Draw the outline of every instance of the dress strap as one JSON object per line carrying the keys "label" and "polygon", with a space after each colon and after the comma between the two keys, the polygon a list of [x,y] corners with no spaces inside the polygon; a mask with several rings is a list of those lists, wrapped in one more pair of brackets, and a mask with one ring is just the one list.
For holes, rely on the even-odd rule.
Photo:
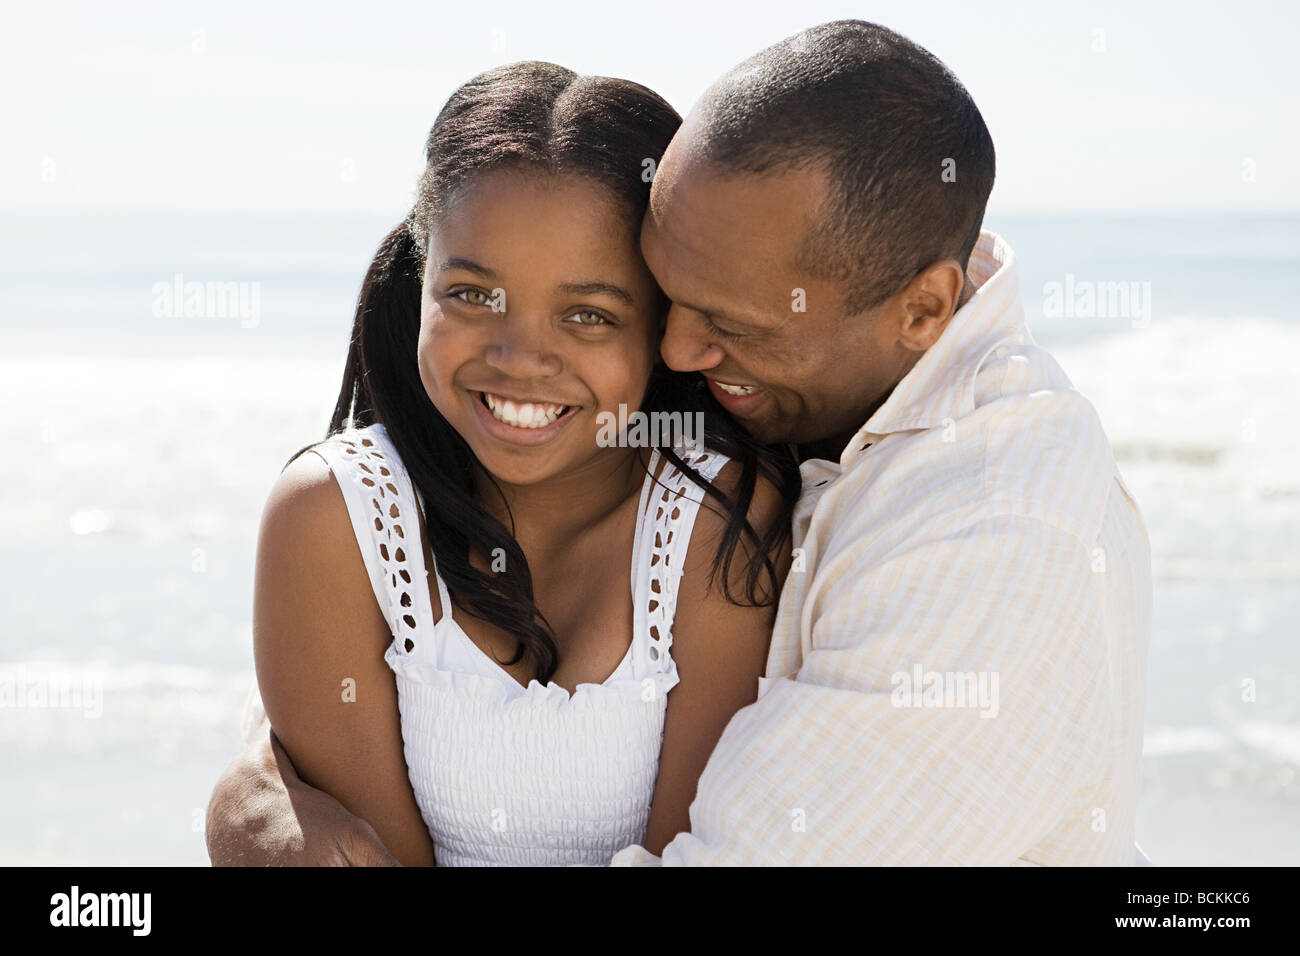
{"label": "dress strap", "polygon": [[[634,603],[634,674],[638,678],[666,672],[673,666],[670,655],[673,623],[680,581],[695,519],[705,495],[704,490],[656,450],[652,452],[640,504],[638,532],[634,547],[632,574],[632,587]],[[673,449],[681,459],[707,480],[712,481],[729,459],[725,455],[707,450],[693,450],[681,445]],[[656,479],[656,468],[662,460],[662,466]]]}
{"label": "dress strap", "polygon": [[[436,561],[430,552],[430,560],[431,564],[427,572],[434,577],[439,596],[441,611],[440,620],[451,613],[452,608],[451,599],[448,589],[443,579],[436,569]],[[422,492],[411,483],[422,513],[426,516],[427,523],[428,508]],[[432,622],[432,616],[428,619]]]}
{"label": "dress strap", "polygon": [[354,531],[378,603],[390,627],[398,654],[412,652],[417,644],[431,637],[432,614],[413,484],[382,424],[375,424],[362,429],[350,429],[336,434],[311,449],[328,463],[342,491]]}

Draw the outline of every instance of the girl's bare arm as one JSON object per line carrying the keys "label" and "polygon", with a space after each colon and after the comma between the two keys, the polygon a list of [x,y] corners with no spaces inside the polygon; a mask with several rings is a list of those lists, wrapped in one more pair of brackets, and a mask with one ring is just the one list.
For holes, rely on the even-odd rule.
{"label": "girl's bare arm", "polygon": [[264,511],[258,545],[253,624],[256,669],[263,703],[275,734],[303,782],[336,798],[346,810],[368,823],[396,858],[405,865],[432,865],[434,848],[416,802],[405,764],[394,676],[383,657],[392,635],[373,594],[340,489],[326,463],[310,452],[293,461],[277,480]]}

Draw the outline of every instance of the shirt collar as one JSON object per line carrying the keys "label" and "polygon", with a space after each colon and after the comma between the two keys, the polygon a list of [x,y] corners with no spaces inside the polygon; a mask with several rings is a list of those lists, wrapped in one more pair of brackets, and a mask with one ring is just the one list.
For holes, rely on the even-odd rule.
{"label": "shirt collar", "polygon": [[1000,236],[984,230],[972,253],[966,271],[977,291],[954,315],[934,346],[927,350],[845,447],[840,460],[843,468],[869,443],[894,432],[931,428],[972,413],[974,408],[975,376],[987,355],[1008,337],[1019,334],[1022,342],[1027,336],[1014,252]]}

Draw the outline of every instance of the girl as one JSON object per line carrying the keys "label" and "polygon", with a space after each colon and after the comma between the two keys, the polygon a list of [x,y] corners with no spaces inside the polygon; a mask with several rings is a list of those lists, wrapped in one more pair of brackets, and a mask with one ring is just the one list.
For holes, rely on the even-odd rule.
{"label": "girl", "polygon": [[[371,824],[395,856],[405,864],[601,864],[633,842],[656,853],[684,829],[699,775],[732,713],[757,699],[799,475],[792,457],[755,446],[716,404],[698,378],[669,372],[656,358],[667,303],[639,255],[638,236],[654,167],[681,119],[665,101],[640,85],[532,62],[491,70],[459,88],[441,111],[427,141],[427,163],[411,215],[381,243],[361,290],[343,384],[326,440],[294,456],[271,492],[259,536],[254,613],[255,657],[262,698],[275,731],[301,775]],[[704,448],[677,440],[651,449],[601,439],[619,408],[704,422]]]}

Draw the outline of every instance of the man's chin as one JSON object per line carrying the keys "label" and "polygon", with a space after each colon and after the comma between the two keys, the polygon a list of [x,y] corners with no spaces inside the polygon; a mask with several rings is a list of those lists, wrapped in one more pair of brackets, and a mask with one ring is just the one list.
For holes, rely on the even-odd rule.
{"label": "man's chin", "polygon": [[736,418],[737,423],[754,440],[765,445],[793,444],[797,442],[791,437],[795,431],[791,423],[778,420],[747,420]]}
{"label": "man's chin", "polygon": [[765,418],[758,420],[735,420],[755,441],[768,446],[783,445],[797,446],[801,459],[813,457],[837,460],[857,429],[855,428],[827,435],[824,423],[818,421]]}
{"label": "man's chin", "polygon": [[803,436],[817,436],[821,431],[815,422],[788,419],[777,414],[773,414],[770,400],[766,407],[760,410],[760,414],[750,417],[743,417],[728,412],[733,421],[753,439],[762,445],[799,445],[807,441],[816,441],[817,437],[807,438]]}

